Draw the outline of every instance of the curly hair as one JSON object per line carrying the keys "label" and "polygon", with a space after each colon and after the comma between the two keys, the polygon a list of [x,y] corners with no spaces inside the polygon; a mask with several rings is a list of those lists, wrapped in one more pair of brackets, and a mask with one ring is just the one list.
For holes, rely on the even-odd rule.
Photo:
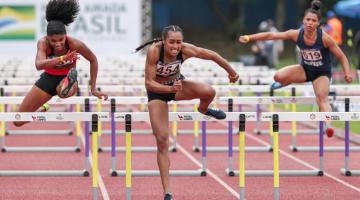
{"label": "curly hair", "polygon": [[65,26],[66,26],[73,22],[77,16],[79,12],[79,5],[77,0],[50,0],[47,5],[46,8],[46,20],[48,21],[47,30],[47,35],[62,34],[66,34],[66,31]]}

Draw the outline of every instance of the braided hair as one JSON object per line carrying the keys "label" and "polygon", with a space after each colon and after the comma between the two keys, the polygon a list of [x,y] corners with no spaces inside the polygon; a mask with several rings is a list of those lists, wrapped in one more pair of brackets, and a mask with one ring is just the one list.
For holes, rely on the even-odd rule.
{"label": "braided hair", "polygon": [[46,8],[46,20],[48,21],[47,30],[47,35],[66,34],[66,30],[65,26],[66,26],[73,22],[77,16],[79,12],[79,5],[77,0],[50,0],[47,5]]}
{"label": "braided hair", "polygon": [[182,29],[179,26],[175,25],[169,25],[171,26],[164,27],[162,31],[162,38],[154,38],[154,39],[147,42],[146,42],[135,49],[135,53],[136,52],[142,49],[148,45],[161,41],[165,40],[167,38],[168,34],[170,31],[183,33]]}

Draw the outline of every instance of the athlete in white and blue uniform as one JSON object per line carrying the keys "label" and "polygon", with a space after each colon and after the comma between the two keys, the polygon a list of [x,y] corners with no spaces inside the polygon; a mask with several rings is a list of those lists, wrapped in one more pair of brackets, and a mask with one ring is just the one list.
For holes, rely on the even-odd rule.
{"label": "athlete in white and blue uniform", "polygon": [[173,100],[177,101],[182,100],[200,99],[198,111],[206,115],[219,119],[224,119],[227,115],[221,110],[208,107],[215,96],[215,90],[208,84],[184,79],[180,72],[181,64],[186,60],[192,57],[195,57],[208,60],[212,60],[229,73],[229,82],[236,82],[239,76],[225,59],[215,52],[210,50],[198,47],[188,43],[184,43],[182,30],[177,26],[172,25],[164,28],[162,34],[162,39],[155,39],[140,46],[135,50],[139,50],[149,44],[152,44],[147,51],[147,57],[145,67],[145,84],[148,95],[148,107],[153,134],[155,135],[157,144],[157,157],[164,193],[164,200],[173,200],[169,183],[169,173],[170,161],[168,152],[169,146],[169,136],[168,127],[169,121],[168,106],[167,102]]}
{"label": "athlete in white and blue uniform", "polygon": [[[301,64],[297,64],[285,67],[281,69],[275,74],[274,79],[276,82],[271,86],[273,90],[293,83],[301,83],[309,81],[312,82],[314,91],[319,109],[320,112],[331,112],[331,107],[329,103],[328,98],[331,75],[331,67],[329,57],[330,51],[335,55],[340,62],[343,68],[345,81],[349,83],[352,82],[352,78],[350,74],[350,69],[348,60],[340,48],[336,44],[334,40],[326,33],[319,28],[321,17],[320,9],[321,5],[321,1],[315,0],[311,2],[311,8],[306,10],[303,19],[303,27],[297,30],[290,30],[283,32],[273,33],[275,32],[269,32],[240,36],[239,41],[242,43],[246,43],[250,41],[265,40],[292,40],[299,46],[302,59]],[[333,134],[333,130],[328,121],[326,124],[326,133],[330,138]]]}

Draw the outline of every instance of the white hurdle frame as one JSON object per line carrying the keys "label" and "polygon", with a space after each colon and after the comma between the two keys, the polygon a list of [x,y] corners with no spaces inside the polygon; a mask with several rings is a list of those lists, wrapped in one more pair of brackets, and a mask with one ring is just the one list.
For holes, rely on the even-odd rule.
{"label": "white hurdle frame", "polygon": [[[219,103],[221,104],[227,102],[230,98],[236,104],[297,104],[295,103],[304,104],[312,104],[316,103],[315,97],[306,97],[294,96],[290,97],[284,96],[271,96],[269,97],[219,97]],[[292,136],[292,143],[290,149],[295,152],[300,151],[318,151],[320,147],[314,146],[298,146],[296,140],[297,130],[292,130],[291,134]],[[345,102],[345,99],[350,99],[350,103],[360,103],[360,96],[339,96],[333,97],[329,96],[329,102]],[[335,152],[343,151],[346,149],[343,147],[337,147],[332,146],[328,147],[324,147],[324,151]],[[360,151],[360,146],[351,146],[350,149],[352,151]],[[280,134],[288,134],[288,132],[282,133]],[[296,128],[296,123],[295,126]],[[307,134],[309,133],[304,133]]]}
{"label": "white hurdle frame", "polygon": [[[280,186],[279,181],[279,176],[297,176],[301,172],[300,174],[305,175],[315,175],[322,176],[323,174],[322,168],[324,164],[320,163],[320,171],[312,170],[304,171],[306,170],[279,170],[279,158],[278,137],[280,129],[279,128],[279,121],[315,121],[322,122],[331,120],[336,121],[360,121],[360,112],[263,112],[261,115],[261,121],[273,122],[274,142],[274,148],[273,155],[274,161],[273,166],[273,170],[245,170],[245,153],[244,148],[241,148],[239,155],[239,166],[240,170],[238,172],[240,185],[239,191],[240,199],[243,200],[245,199],[245,176],[270,176],[270,175],[274,177],[274,199],[279,200],[280,196],[279,191]],[[241,127],[239,138],[241,144],[245,144],[244,129],[244,123]],[[324,150],[319,150],[321,154]],[[323,137],[321,133],[319,138]]]}

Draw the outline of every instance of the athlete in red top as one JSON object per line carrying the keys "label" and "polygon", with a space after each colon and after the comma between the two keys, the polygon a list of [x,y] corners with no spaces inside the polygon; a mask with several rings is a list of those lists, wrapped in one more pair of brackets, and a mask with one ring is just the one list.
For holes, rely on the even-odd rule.
{"label": "athlete in red top", "polygon": [[[26,95],[18,110],[20,112],[46,111],[49,106],[43,106],[46,102],[50,100],[53,96],[57,95],[62,98],[66,98],[75,94],[77,90],[77,80],[76,61],[79,57],[81,55],[90,62],[90,78],[91,94],[99,98],[108,99],[107,95],[96,90],[96,81],[98,68],[98,64],[96,56],[93,53],[84,43],[67,35],[65,26],[73,22],[79,11],[79,5],[77,0],[52,0],[47,4],[46,11],[46,20],[48,21],[47,30],[47,35],[39,40],[37,46],[37,52],[35,64],[37,70],[44,70],[39,79]],[[17,126],[22,126],[25,122],[13,122]]]}

